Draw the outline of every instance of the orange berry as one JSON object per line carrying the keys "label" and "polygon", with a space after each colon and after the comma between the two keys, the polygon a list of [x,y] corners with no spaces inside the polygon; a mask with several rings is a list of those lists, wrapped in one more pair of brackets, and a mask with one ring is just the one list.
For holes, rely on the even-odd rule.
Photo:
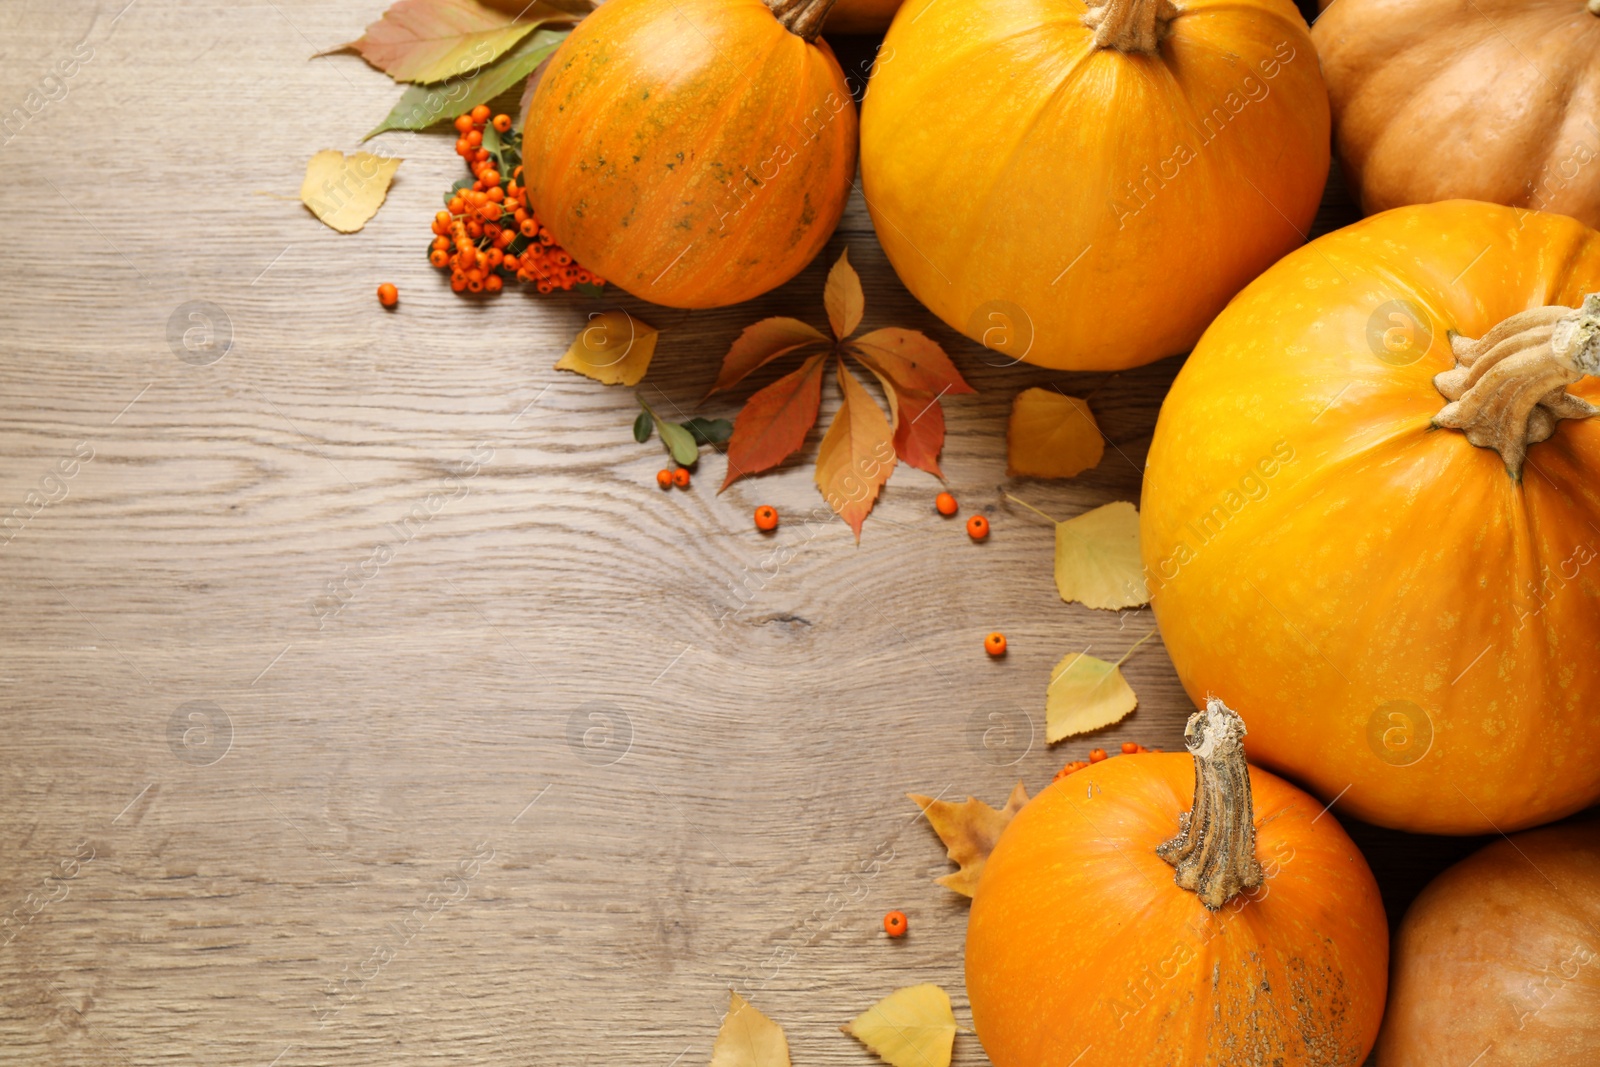
{"label": "orange berry", "polygon": [[475,271],[469,274],[466,288],[468,292],[475,293],[481,293],[484,289],[484,281],[480,278],[475,279],[470,276],[479,272]]}
{"label": "orange berry", "polygon": [[498,172],[491,168],[487,168],[479,173],[479,179],[483,182],[486,189],[491,186],[500,185],[500,176]]}
{"label": "orange berry", "polygon": [[503,133],[509,131],[512,125],[512,121],[509,115],[505,114],[494,115],[492,122],[493,127],[499,132]]}
{"label": "orange berry", "polygon": [[475,129],[465,134],[465,139],[469,144],[475,148],[482,144],[483,136],[480,130]]}
{"label": "orange berry", "polygon": [[898,910],[894,910],[887,913],[883,919],[883,927],[887,935],[892,938],[899,938],[906,934],[908,927],[907,918],[903,912]]}
{"label": "orange berry", "polygon": [[501,291],[503,287],[503,278],[498,274],[492,274],[485,278],[483,285],[484,291],[490,293],[496,293]]}
{"label": "orange berry", "polygon": [[948,492],[941,492],[936,496],[935,503],[936,510],[943,516],[953,516],[958,510],[958,504],[953,495]]}
{"label": "orange berry", "polygon": [[464,274],[459,271],[454,271],[451,277],[451,287],[453,291],[459,293],[467,289],[468,283]]}
{"label": "orange berry", "polygon": [[657,472],[656,477],[656,482],[661,489],[667,489],[671,487],[673,483],[673,473],[671,470],[663,469]]}
{"label": "orange berry", "polygon": [[517,273],[520,269],[520,262],[517,256],[513,255],[505,255],[502,260],[501,266],[505,270],[512,273]]}
{"label": "orange berry", "polygon": [[471,144],[463,137],[457,140],[455,144],[455,150],[458,155],[465,157],[470,157],[474,150]]}
{"label": "orange berry", "polygon": [[984,541],[989,534],[989,522],[983,515],[972,515],[965,526],[971,540],[978,541]]}
{"label": "orange berry", "polygon": [[380,303],[385,307],[394,307],[398,300],[398,290],[392,283],[383,283],[378,286],[377,293]]}
{"label": "orange berry", "polygon": [[1005,654],[1007,647],[1007,641],[1004,635],[998,632],[991,632],[984,640],[984,649],[992,657],[998,657]]}
{"label": "orange berry", "polygon": [[481,104],[476,106],[471,110],[470,115],[472,122],[476,125],[481,126],[489,120],[491,112],[487,105]]}
{"label": "orange berry", "polygon": [[679,467],[673,471],[671,475],[672,483],[679,488],[688,488],[691,482],[691,476],[689,470],[683,467]]}
{"label": "orange berry", "polygon": [[1121,746],[1121,750],[1123,754],[1134,754],[1143,751],[1143,746],[1136,742],[1124,742]]}
{"label": "orange berry", "polygon": [[473,124],[472,119],[470,114],[463,114],[454,119],[454,128],[459,132],[463,134],[471,130]]}
{"label": "orange berry", "polygon": [[759,531],[768,532],[776,529],[779,523],[778,514],[774,508],[770,506],[763,505],[756,508],[754,514],[755,524]]}
{"label": "orange berry", "polygon": [[501,216],[501,209],[498,203],[491,202],[484,205],[481,211],[483,218],[492,222],[498,220]]}
{"label": "orange berry", "polygon": [[519,225],[519,231],[524,237],[533,238],[538,234],[539,228],[536,221],[530,218],[521,221]]}
{"label": "orange berry", "polygon": [[450,201],[448,205],[448,211],[453,216],[464,214],[467,206],[460,196],[454,196]]}
{"label": "orange berry", "polygon": [[500,186],[496,185],[488,188],[486,192],[488,199],[498,205],[505,201],[505,192]]}
{"label": "orange berry", "polygon": [[473,162],[481,163],[488,160],[490,155],[488,151],[479,147],[472,153],[471,158]]}
{"label": "orange berry", "polygon": [[434,248],[429,253],[429,259],[430,265],[436,268],[442,268],[446,267],[449,261],[449,255],[445,250]]}
{"label": "orange berry", "polygon": [[499,267],[504,257],[502,252],[497,248],[491,248],[486,255],[486,266],[491,270]]}
{"label": "orange berry", "polygon": [[1053,776],[1053,781],[1057,781],[1065,777],[1089,766],[1088,761],[1072,761],[1067,764]]}
{"label": "orange berry", "polygon": [[453,223],[452,214],[448,211],[439,211],[435,217],[435,223],[439,226],[447,229]]}
{"label": "orange berry", "polygon": [[1091,764],[1100,762],[1108,758],[1108,755],[1104,749],[1097,748],[1092,750],[1089,755],[1089,761]]}

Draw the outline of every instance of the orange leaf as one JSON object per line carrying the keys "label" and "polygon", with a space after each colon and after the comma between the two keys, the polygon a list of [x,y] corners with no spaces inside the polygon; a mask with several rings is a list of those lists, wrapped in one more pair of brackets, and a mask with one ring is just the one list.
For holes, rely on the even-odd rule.
{"label": "orange leaf", "polygon": [[1014,400],[1008,428],[1008,477],[1070,478],[1099,464],[1104,454],[1104,439],[1085,401],[1061,393],[1054,389],[1030,388],[1019,393]]}
{"label": "orange leaf", "polygon": [[948,858],[959,866],[960,870],[936,879],[937,883],[970,898],[975,892],[984,864],[1003,831],[1017,812],[1029,799],[1023,783],[1018,782],[1004,807],[998,810],[972,796],[960,804],[915,794],[906,795],[922,809],[932,827],[947,848]]}
{"label": "orange leaf", "polygon": [[428,84],[467,74],[490,64],[540,24],[555,19],[570,20],[574,17],[542,2],[529,3],[519,16],[494,10],[474,0],[398,0],[375,22],[368,26],[363,36],[338,48],[356,50],[365,60],[398,81]]}
{"label": "orange leaf", "polygon": [[831,269],[825,285],[824,302],[835,337],[842,340],[850,335],[858,326],[864,312],[864,297],[858,275],[848,262],[848,248]]}
{"label": "orange leaf", "polygon": [[937,397],[945,393],[956,394],[974,393],[972,387],[964,380],[942,348],[935,342],[918,331],[892,327],[873,331],[851,342],[850,347],[857,356],[893,381],[905,392],[923,392]]}
{"label": "orange leaf", "polygon": [[727,447],[728,471],[720,492],[742,476],[771,468],[800,448],[817,417],[820,404],[823,363],[828,353],[819,353],[805,360],[801,367],[754,394],[738,415]]}
{"label": "orange leaf", "polygon": [[944,437],[945,426],[941,405],[938,400],[923,393],[906,393],[869,360],[861,360],[879,381],[889,402],[895,453],[900,460],[942,478],[938,457]]}
{"label": "orange leaf", "polygon": [[724,358],[721,370],[711,393],[732,387],[752,372],[769,362],[811,343],[829,341],[820,331],[797,319],[785,317],[772,317],[746,327]]}
{"label": "orange leaf", "polygon": [[815,476],[816,484],[831,508],[850,525],[859,543],[862,523],[872,508],[881,487],[888,479],[895,465],[892,429],[882,410],[841,361],[837,369],[843,396],[842,403],[819,448]]}

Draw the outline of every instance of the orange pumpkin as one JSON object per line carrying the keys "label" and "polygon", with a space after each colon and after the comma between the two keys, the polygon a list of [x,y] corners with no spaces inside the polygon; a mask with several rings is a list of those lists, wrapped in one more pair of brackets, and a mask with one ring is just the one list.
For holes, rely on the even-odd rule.
{"label": "orange pumpkin", "polygon": [[1123,369],[1186,350],[1238,289],[1302,239],[1318,207],[1329,165],[1329,117],[1325,90],[1305,23],[1289,0],[1109,0],[1087,9],[1080,0],[908,0],[889,29],[863,102],[861,153],[863,191],[881,244],[909,291],[952,327],[1010,357],[1060,369]]}
{"label": "orange pumpkin", "polygon": [[1408,204],[1467,197],[1570,215],[1593,227],[1600,223],[1600,0],[1341,0],[1318,19],[1313,35],[1330,92],[1337,145],[1346,177],[1368,213]]}
{"label": "orange pumpkin", "polygon": [[556,240],[587,268],[636,296],[673,307],[714,307],[751,299],[789,280],[819,252],[839,221],[854,175],[857,135],[856,113],[843,73],[826,43],[815,37],[832,0],[709,0],[609,0],[582,21],[552,57],[531,99],[524,143],[525,177],[531,203]]}
{"label": "orange pumpkin", "polygon": [[1600,826],[1594,822],[1539,829],[1497,841],[1443,873],[1411,904],[1396,939],[1392,992],[1378,1043],[1379,1063],[1386,1067],[1423,1067],[1478,1063],[1480,1067],[1591,1067],[1600,1060]]}
{"label": "orange pumpkin", "polygon": [[1281,779],[1245,765],[1242,720],[1217,699],[1190,720],[1185,739],[1192,754],[1134,754],[1103,761],[1059,780],[1023,807],[1005,830],[985,865],[973,900],[967,940],[966,977],[975,1028],[995,1067],[1241,1067],[1353,1067],[1363,1062],[1377,1033],[1385,996],[1389,936],[1376,884],[1360,852],[1321,804]]}
{"label": "orange pumpkin", "polygon": [[1600,800],[1600,666],[1600,420],[1591,418],[1600,383],[1583,376],[1600,368],[1600,301],[1583,297],[1600,289],[1600,235],[1569,218],[1465,201],[1399,208],[1328,235],[1281,261],[1237,297],[1196,347],[1164,402],[1147,461],[1140,530],[1144,568],[1166,648],[1192,700],[1225,691],[1253,710],[1251,757],[1291,775],[1358,818],[1411,831],[1474,834],[1547,822]]}

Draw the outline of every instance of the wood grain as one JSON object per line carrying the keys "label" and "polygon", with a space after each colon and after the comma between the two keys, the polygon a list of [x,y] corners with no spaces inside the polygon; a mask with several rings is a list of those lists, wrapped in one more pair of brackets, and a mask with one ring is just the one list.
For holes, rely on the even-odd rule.
{"label": "wood grain", "polygon": [[[1058,518],[1138,493],[1145,448],[1177,358],[1129,373],[1064,375],[998,366],[915,304],[885,263],[858,195],[827,251],[796,282],[750,306],[689,314],[607,297],[663,330],[645,392],[662,410],[731,416],[744,392],[697,407],[729,342],[756,316],[785,313],[821,324],[824,269],[847,244],[867,289],[866,324],[919,327],[952,351],[979,394],[949,400],[945,471],[966,513],[989,514],[995,536],[978,547],[929,507],[936,480],[902,466],[857,545],[819,505],[807,459],[716,496],[723,460],[708,456],[691,492],[657,491],[658,446],[632,442],[633,396],[551,369],[593,302],[512,294],[479,303],[454,298],[423,260],[428,218],[459,167],[446,135],[385,136],[383,150],[406,157],[385,207],[358,236],[320,227],[294,199],[307,157],[326,146],[352,150],[398,91],[353,56],[312,59],[382,10],[286,0],[243,6],[139,0],[118,11],[25,0],[0,10],[0,112],[61,92],[0,137],[0,197],[13,226],[0,269],[0,512],[27,517],[1,535],[0,907],[0,1061],[37,1064],[703,1063],[732,985],[785,1026],[798,1065],[866,1065],[872,1057],[836,1028],[897,985],[940,982],[967,1019],[961,968],[965,902],[931,884],[947,864],[904,792],[1001,799],[1019,776],[1038,789],[1064,761],[1129,738],[1174,748],[1189,706],[1157,641],[1127,663],[1140,711],[1103,735],[1046,749],[1041,714],[1050,667],[1070,650],[1116,655],[1152,627],[1148,611],[1107,614],[1061,603],[1050,580],[1052,530],[1002,499],[1005,414],[1018,388],[1051,382],[1089,400],[1112,445],[1100,467],[1071,482],[1008,485]],[[169,319],[196,300],[216,306],[233,347],[207,367],[183,362],[168,341]],[[756,503],[777,505],[787,521],[772,539],[755,534],[749,515]],[[911,936],[888,944],[877,920],[891,906],[911,915]],[[85,43],[92,54],[60,88],[47,75]],[[384,314],[372,295],[379,280],[400,286],[400,308]],[[978,644],[998,627],[1012,652],[990,663]],[[986,1062],[974,1037],[960,1037],[957,1064]],[[1352,217],[1335,189],[1320,227]]]}

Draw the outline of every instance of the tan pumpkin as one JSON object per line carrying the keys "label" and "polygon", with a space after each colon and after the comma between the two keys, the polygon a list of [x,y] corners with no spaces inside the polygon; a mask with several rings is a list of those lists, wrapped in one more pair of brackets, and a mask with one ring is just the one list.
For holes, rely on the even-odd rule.
{"label": "tan pumpkin", "polygon": [[1412,903],[1395,941],[1389,1005],[1377,1047],[1381,1067],[1591,1067],[1600,1062],[1600,823],[1590,822],[1531,831],[1496,841],[1443,873]]}
{"label": "tan pumpkin", "polygon": [[1348,181],[1368,214],[1403,205],[1466,198],[1569,215],[1592,227],[1600,227],[1600,0],[1343,0],[1327,5],[1312,31],[1329,91],[1337,149]]}

